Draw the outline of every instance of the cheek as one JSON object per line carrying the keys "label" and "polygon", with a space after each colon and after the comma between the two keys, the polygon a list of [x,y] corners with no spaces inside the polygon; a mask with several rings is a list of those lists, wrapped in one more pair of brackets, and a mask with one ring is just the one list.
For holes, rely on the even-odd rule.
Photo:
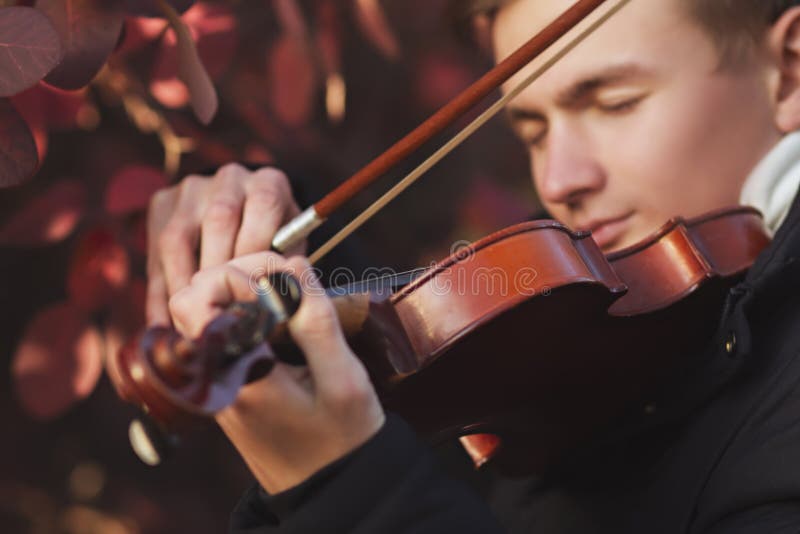
{"label": "cheek", "polygon": [[737,81],[718,75],[687,80],[678,80],[649,101],[639,117],[632,117],[630,127],[620,129],[624,136],[615,146],[625,148],[617,153],[619,175],[631,177],[621,185],[638,206],[643,215],[651,214],[654,226],[675,215],[694,216],[725,206],[737,203],[743,181],[774,141],[769,102],[753,81]]}

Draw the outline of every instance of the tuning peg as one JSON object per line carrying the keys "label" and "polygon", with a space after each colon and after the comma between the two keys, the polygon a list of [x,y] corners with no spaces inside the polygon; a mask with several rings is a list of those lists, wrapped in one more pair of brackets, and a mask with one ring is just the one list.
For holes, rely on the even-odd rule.
{"label": "tuning peg", "polygon": [[270,326],[288,321],[296,312],[301,304],[302,296],[302,289],[298,280],[289,273],[280,271],[261,276],[257,279],[256,288],[259,305],[268,312],[273,322]]}

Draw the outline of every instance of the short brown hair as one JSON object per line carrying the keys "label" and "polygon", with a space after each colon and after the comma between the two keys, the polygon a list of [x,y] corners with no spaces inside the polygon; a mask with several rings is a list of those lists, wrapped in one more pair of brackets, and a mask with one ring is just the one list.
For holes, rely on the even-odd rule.
{"label": "short brown hair", "polygon": [[[725,58],[739,55],[745,49],[752,49],[752,45],[760,41],[766,29],[780,17],[785,11],[794,6],[800,5],[800,0],[680,0],[688,7],[689,14],[707,30]],[[479,15],[491,15],[501,7],[515,0],[452,0],[451,6],[457,22],[462,27]]]}

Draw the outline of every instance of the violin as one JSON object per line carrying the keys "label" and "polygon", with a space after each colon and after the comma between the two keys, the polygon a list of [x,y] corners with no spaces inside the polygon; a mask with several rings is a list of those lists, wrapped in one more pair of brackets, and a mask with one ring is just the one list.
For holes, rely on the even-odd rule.
{"label": "violin", "polygon": [[[408,283],[382,291],[333,292],[332,297],[348,341],[365,366],[386,410],[399,413],[422,435],[434,442],[459,437],[477,466],[491,461],[507,473],[543,472],[556,466],[565,456],[632,409],[687,366],[711,336],[725,293],[738,281],[770,241],[757,211],[749,208],[731,208],[691,219],[675,218],[642,242],[606,257],[586,232],[574,232],[555,221],[532,221],[501,230],[462,249]],[[199,416],[211,416],[232,403],[243,385],[267,374],[277,362],[303,363],[286,333],[286,324],[302,298],[297,282],[280,272],[256,279],[257,301],[234,304],[207,326],[198,339],[185,339],[172,329],[160,327],[141,333],[108,361],[111,379],[122,398],[143,408],[152,423],[130,427],[135,450],[146,458],[159,447],[161,431],[178,432]],[[456,119],[596,10],[606,0],[581,0],[409,135],[280,230],[271,244],[276,251],[287,250],[305,237],[354,194]],[[621,0],[479,117],[325,246],[310,256],[312,263],[429,168],[629,0]]]}
{"label": "violin", "polygon": [[[574,232],[554,221],[533,221],[506,228],[456,252],[396,291],[341,293],[332,297],[349,342],[367,369],[384,407],[404,417],[418,432],[434,442],[460,437],[477,466],[492,460],[506,473],[543,472],[626,411],[643,403],[651,393],[685,367],[710,338],[725,293],[743,275],[769,241],[759,213],[752,208],[731,208],[689,220],[675,219],[638,244],[605,257],[588,232]],[[291,361],[294,353],[283,326],[299,304],[300,291],[296,281],[276,273],[272,280],[260,279],[259,302],[235,304],[208,325],[199,339],[187,340],[171,329],[160,327],[147,331],[119,352],[114,361],[112,379],[123,398],[143,407],[166,428],[180,428],[191,414],[210,416],[234,401],[239,388],[267,373],[277,361]],[[270,351],[255,353],[251,350],[266,341]]]}

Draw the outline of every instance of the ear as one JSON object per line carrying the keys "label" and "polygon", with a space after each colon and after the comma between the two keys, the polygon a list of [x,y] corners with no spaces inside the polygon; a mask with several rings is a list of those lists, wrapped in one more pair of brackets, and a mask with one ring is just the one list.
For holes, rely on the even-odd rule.
{"label": "ear", "polygon": [[776,125],[782,132],[787,133],[800,129],[800,5],[786,10],[770,28],[767,35],[767,45],[777,67],[780,80],[777,88],[775,114]]}

